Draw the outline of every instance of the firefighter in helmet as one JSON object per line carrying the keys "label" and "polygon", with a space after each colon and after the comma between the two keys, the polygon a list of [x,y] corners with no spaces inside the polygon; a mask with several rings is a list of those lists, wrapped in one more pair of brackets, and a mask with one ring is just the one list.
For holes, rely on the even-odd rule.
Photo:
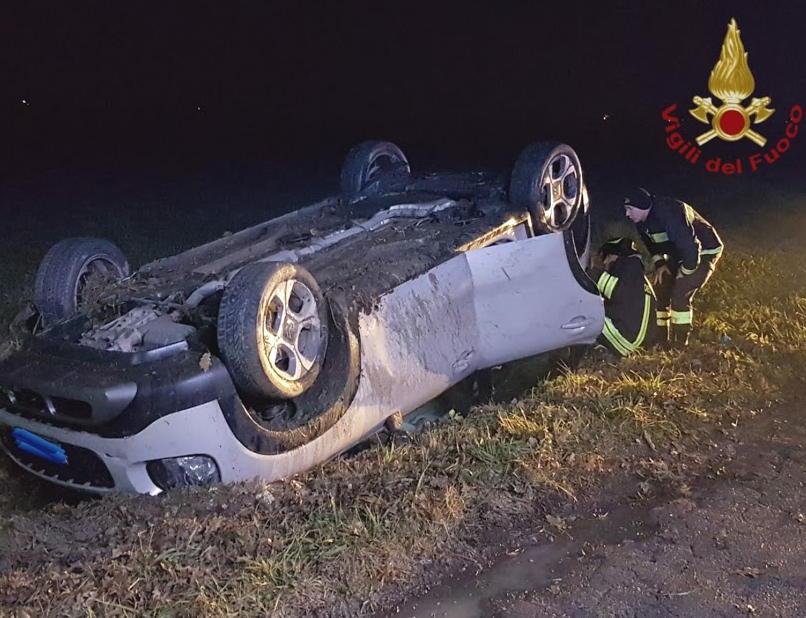
{"label": "firefighter in helmet", "polygon": [[679,200],[653,194],[642,187],[627,193],[624,198],[625,214],[637,227],[652,258],[655,269],[654,286],[658,301],[657,324],[667,332],[667,340],[674,348],[687,345],[693,322],[692,301],[695,294],[710,278],[723,251],[723,243],[713,226],[689,205]]}

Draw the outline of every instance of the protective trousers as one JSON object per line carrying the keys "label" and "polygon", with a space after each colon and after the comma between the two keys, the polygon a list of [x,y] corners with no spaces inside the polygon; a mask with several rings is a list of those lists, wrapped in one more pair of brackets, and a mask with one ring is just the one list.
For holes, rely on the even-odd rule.
{"label": "protective trousers", "polygon": [[696,293],[709,280],[715,269],[721,254],[706,254],[701,256],[699,265],[691,275],[667,276],[655,286],[657,298],[657,323],[661,330],[666,329],[668,340],[679,340],[685,342],[692,327],[693,321],[692,301]]}

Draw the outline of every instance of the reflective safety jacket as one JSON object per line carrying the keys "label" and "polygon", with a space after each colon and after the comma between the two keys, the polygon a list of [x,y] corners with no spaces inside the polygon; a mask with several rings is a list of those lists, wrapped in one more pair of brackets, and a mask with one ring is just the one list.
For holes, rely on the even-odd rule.
{"label": "reflective safety jacket", "polygon": [[656,301],[654,291],[644,272],[643,263],[639,254],[619,258],[609,266],[609,270],[594,269],[592,276],[604,300],[605,316],[605,324],[602,334],[613,349],[623,356],[627,356],[648,342],[654,336],[655,324]]}
{"label": "reflective safety jacket", "polygon": [[712,254],[717,255],[723,251],[722,241],[712,225],[689,205],[679,200],[662,196],[655,196],[653,205],[645,221],[637,225],[639,231],[656,268],[668,263],[673,270],[678,266],[683,275],[691,275],[698,266],[702,255]]}

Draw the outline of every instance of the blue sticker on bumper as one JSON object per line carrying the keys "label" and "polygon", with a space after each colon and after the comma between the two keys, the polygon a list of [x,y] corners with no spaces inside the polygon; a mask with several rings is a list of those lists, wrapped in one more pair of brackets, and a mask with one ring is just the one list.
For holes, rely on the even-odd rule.
{"label": "blue sticker on bumper", "polygon": [[14,428],[11,433],[17,447],[21,450],[29,454],[57,464],[66,465],[68,462],[67,454],[61,446],[24,429],[18,428]]}

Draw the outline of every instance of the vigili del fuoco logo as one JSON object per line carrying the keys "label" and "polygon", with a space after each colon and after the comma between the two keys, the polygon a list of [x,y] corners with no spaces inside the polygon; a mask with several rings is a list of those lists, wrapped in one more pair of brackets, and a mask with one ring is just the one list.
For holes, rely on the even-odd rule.
{"label": "vigili del fuoco logo", "polygon": [[[771,107],[772,100],[771,96],[751,97],[749,103],[744,103],[755,91],[755,81],[748,63],[748,54],[745,50],[736,21],[731,19],[721,50],[720,56],[708,79],[708,89],[712,97],[694,96],[692,100],[696,107],[688,110],[691,116],[710,127],[692,140],[683,136],[679,130],[681,125],[679,118],[676,114],[679,106],[675,103],[665,108],[661,115],[666,124],[666,142],[668,147],[693,165],[703,165],[708,172],[729,175],[758,171],[765,165],[772,165],[789,150],[798,133],[803,110],[800,104],[794,104],[788,112],[788,121],[783,135],[779,136],[768,144],[768,138],[759,126],[777,111]],[[749,140],[763,149],[747,156],[724,161],[721,157],[708,158],[702,154],[708,143],[717,138],[727,142]]]}

